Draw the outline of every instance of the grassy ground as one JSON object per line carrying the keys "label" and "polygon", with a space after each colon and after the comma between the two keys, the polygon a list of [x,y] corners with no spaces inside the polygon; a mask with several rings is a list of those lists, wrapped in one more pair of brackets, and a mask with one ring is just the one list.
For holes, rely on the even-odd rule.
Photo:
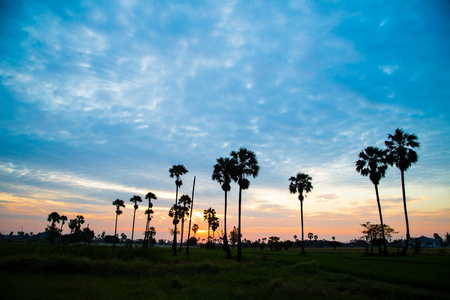
{"label": "grassy ground", "polygon": [[362,256],[363,250],[347,249],[307,249],[307,255],[300,255],[298,251],[277,251],[245,250],[243,261],[226,260],[222,250],[191,249],[189,258],[183,253],[174,258],[168,248],[136,249],[131,253],[129,248],[117,248],[114,254],[111,248],[92,246],[0,243],[0,286],[3,299],[135,299],[148,298],[161,299],[196,299],[210,297],[217,299],[295,299],[300,298],[323,299],[421,299],[425,298],[440,299],[450,299],[449,275],[450,253],[443,251],[430,252],[419,255],[381,257],[377,256]]}

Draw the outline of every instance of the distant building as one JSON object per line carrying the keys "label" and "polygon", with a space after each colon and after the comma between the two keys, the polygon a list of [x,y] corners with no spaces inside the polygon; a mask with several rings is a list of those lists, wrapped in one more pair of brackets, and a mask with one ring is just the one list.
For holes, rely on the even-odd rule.
{"label": "distant building", "polygon": [[418,238],[418,239],[420,243],[421,248],[439,248],[440,246],[440,242],[433,238],[424,237],[426,236],[422,236]]}

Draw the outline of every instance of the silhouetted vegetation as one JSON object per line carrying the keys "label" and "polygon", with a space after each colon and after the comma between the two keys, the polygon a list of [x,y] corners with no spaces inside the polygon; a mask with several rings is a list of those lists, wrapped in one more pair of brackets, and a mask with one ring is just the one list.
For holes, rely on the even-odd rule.
{"label": "silhouetted vegetation", "polygon": [[409,223],[407,211],[406,198],[405,185],[404,172],[408,170],[412,165],[418,161],[418,154],[412,149],[419,147],[418,137],[413,134],[409,134],[400,129],[398,127],[393,135],[388,134],[388,140],[384,141],[388,151],[387,160],[390,165],[395,165],[400,170],[401,174],[402,193],[406,227],[406,242],[402,251],[402,255],[406,255],[409,245],[410,238]]}
{"label": "silhouetted vegetation", "polygon": [[[301,246],[302,248],[301,253],[303,254],[305,253],[304,246],[304,233],[303,210],[303,201],[306,196],[306,194],[312,191],[313,187],[311,183],[312,179],[308,174],[298,173],[295,177],[293,176],[289,178],[290,183],[289,186],[289,191],[293,194],[298,193],[298,198],[300,202],[301,216],[302,245]],[[305,195],[302,194],[305,193]]]}

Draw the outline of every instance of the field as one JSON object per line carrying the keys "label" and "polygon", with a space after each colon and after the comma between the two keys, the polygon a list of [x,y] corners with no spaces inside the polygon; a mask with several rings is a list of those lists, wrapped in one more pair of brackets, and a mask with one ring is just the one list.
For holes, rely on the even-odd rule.
{"label": "field", "polygon": [[450,248],[425,250],[419,255],[409,255],[405,257],[393,255],[389,257],[363,255],[364,249],[306,249],[307,255],[300,255],[297,249],[286,251],[253,250],[243,249],[243,261],[225,260],[223,251],[219,249],[209,250],[197,248],[190,250],[190,255],[186,256],[184,251],[174,258],[168,248],[132,249],[122,247],[113,252],[110,247],[90,245],[58,245],[0,242],[0,285],[3,299],[177,299],[198,299],[202,298],[221,299],[423,299],[450,299]]}

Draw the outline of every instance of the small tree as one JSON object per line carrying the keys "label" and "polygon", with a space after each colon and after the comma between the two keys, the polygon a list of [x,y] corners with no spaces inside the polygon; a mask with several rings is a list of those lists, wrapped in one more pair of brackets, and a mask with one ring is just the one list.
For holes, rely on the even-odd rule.
{"label": "small tree", "polygon": [[196,234],[199,229],[199,225],[197,224],[193,224],[192,229],[192,230],[194,233],[194,237],[196,237]]}
{"label": "small tree", "polygon": [[45,228],[45,232],[47,233],[47,239],[51,242],[49,243],[54,243],[54,240],[59,237],[61,233],[61,229],[60,229],[56,227],[56,223],[59,223],[60,221],[60,216],[57,212],[53,212],[49,214],[47,220],[49,222],[51,222],[52,223]]}
{"label": "small tree", "polygon": [[234,249],[235,246],[239,239],[238,234],[239,236],[239,232],[235,225],[233,228],[234,229],[230,231],[229,236],[229,241]]}

